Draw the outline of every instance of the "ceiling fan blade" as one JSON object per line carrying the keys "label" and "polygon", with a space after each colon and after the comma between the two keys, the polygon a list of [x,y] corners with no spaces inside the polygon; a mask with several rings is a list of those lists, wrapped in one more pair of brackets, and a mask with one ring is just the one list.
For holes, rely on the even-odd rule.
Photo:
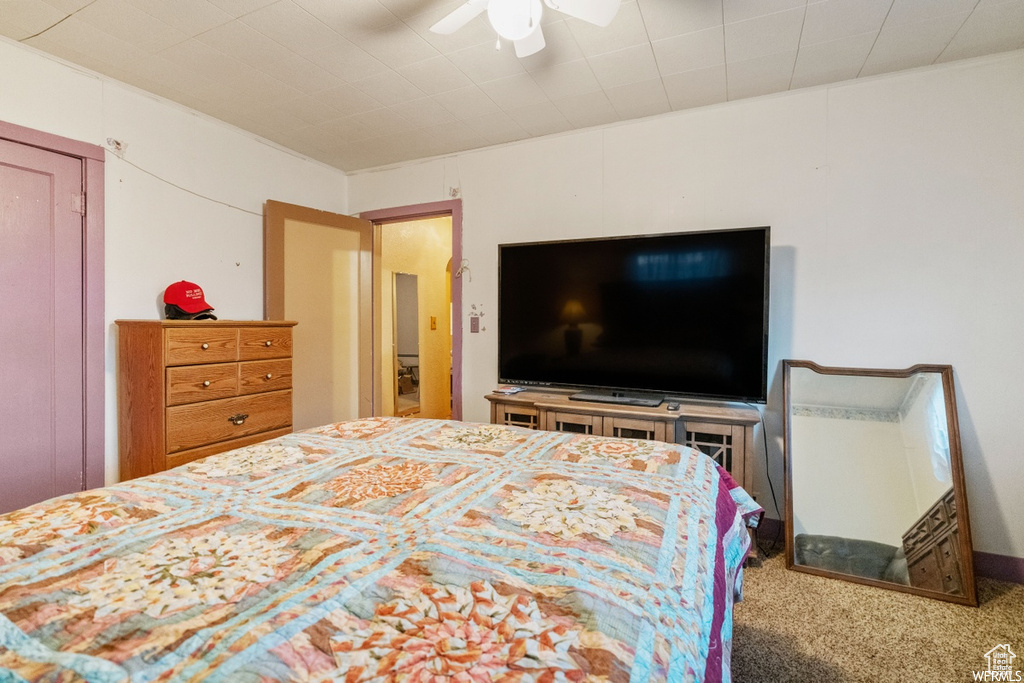
{"label": "ceiling fan blade", "polygon": [[532,55],[544,48],[546,44],[540,24],[538,24],[533,32],[524,38],[514,41],[516,56],[522,58]]}
{"label": "ceiling fan blade", "polygon": [[446,35],[453,33],[467,24],[477,16],[486,10],[489,0],[470,0],[431,26],[429,30],[435,33]]}
{"label": "ceiling fan blade", "polygon": [[620,4],[620,0],[544,0],[548,7],[568,15],[596,25],[602,27],[608,26],[616,14]]}

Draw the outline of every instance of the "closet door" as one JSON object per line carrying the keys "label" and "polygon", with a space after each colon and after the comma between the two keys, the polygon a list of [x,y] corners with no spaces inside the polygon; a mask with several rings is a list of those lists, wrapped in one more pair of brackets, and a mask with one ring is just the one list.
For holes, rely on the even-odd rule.
{"label": "closet door", "polygon": [[83,306],[83,252],[82,163],[80,159],[0,139],[0,474],[0,514],[58,495],[83,489],[85,453]]}

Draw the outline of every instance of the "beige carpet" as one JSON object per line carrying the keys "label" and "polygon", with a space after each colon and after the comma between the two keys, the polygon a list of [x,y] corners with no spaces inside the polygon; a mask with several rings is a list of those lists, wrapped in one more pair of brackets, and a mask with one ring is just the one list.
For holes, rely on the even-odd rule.
{"label": "beige carpet", "polygon": [[987,670],[984,654],[998,644],[1008,644],[1016,655],[1015,671],[1024,671],[1024,586],[979,579],[980,608],[973,608],[786,570],[781,552],[746,568],[744,601],[736,605],[734,614],[733,679],[736,683],[886,681],[943,683],[974,680],[972,672]]}

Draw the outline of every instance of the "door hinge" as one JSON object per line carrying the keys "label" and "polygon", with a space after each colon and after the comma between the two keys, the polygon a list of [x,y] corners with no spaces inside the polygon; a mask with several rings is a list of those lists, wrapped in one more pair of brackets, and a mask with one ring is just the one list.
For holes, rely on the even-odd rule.
{"label": "door hinge", "polygon": [[71,210],[83,216],[86,214],[86,197],[84,193],[72,194],[71,201]]}

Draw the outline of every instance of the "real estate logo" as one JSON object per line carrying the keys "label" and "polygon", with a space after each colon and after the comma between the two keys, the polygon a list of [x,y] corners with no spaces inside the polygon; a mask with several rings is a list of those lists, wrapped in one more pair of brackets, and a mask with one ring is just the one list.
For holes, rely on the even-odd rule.
{"label": "real estate logo", "polygon": [[999,644],[984,654],[988,667],[988,671],[973,671],[974,681],[1022,681],[1022,673],[1014,668],[1014,661],[1017,657],[1008,644]]}

